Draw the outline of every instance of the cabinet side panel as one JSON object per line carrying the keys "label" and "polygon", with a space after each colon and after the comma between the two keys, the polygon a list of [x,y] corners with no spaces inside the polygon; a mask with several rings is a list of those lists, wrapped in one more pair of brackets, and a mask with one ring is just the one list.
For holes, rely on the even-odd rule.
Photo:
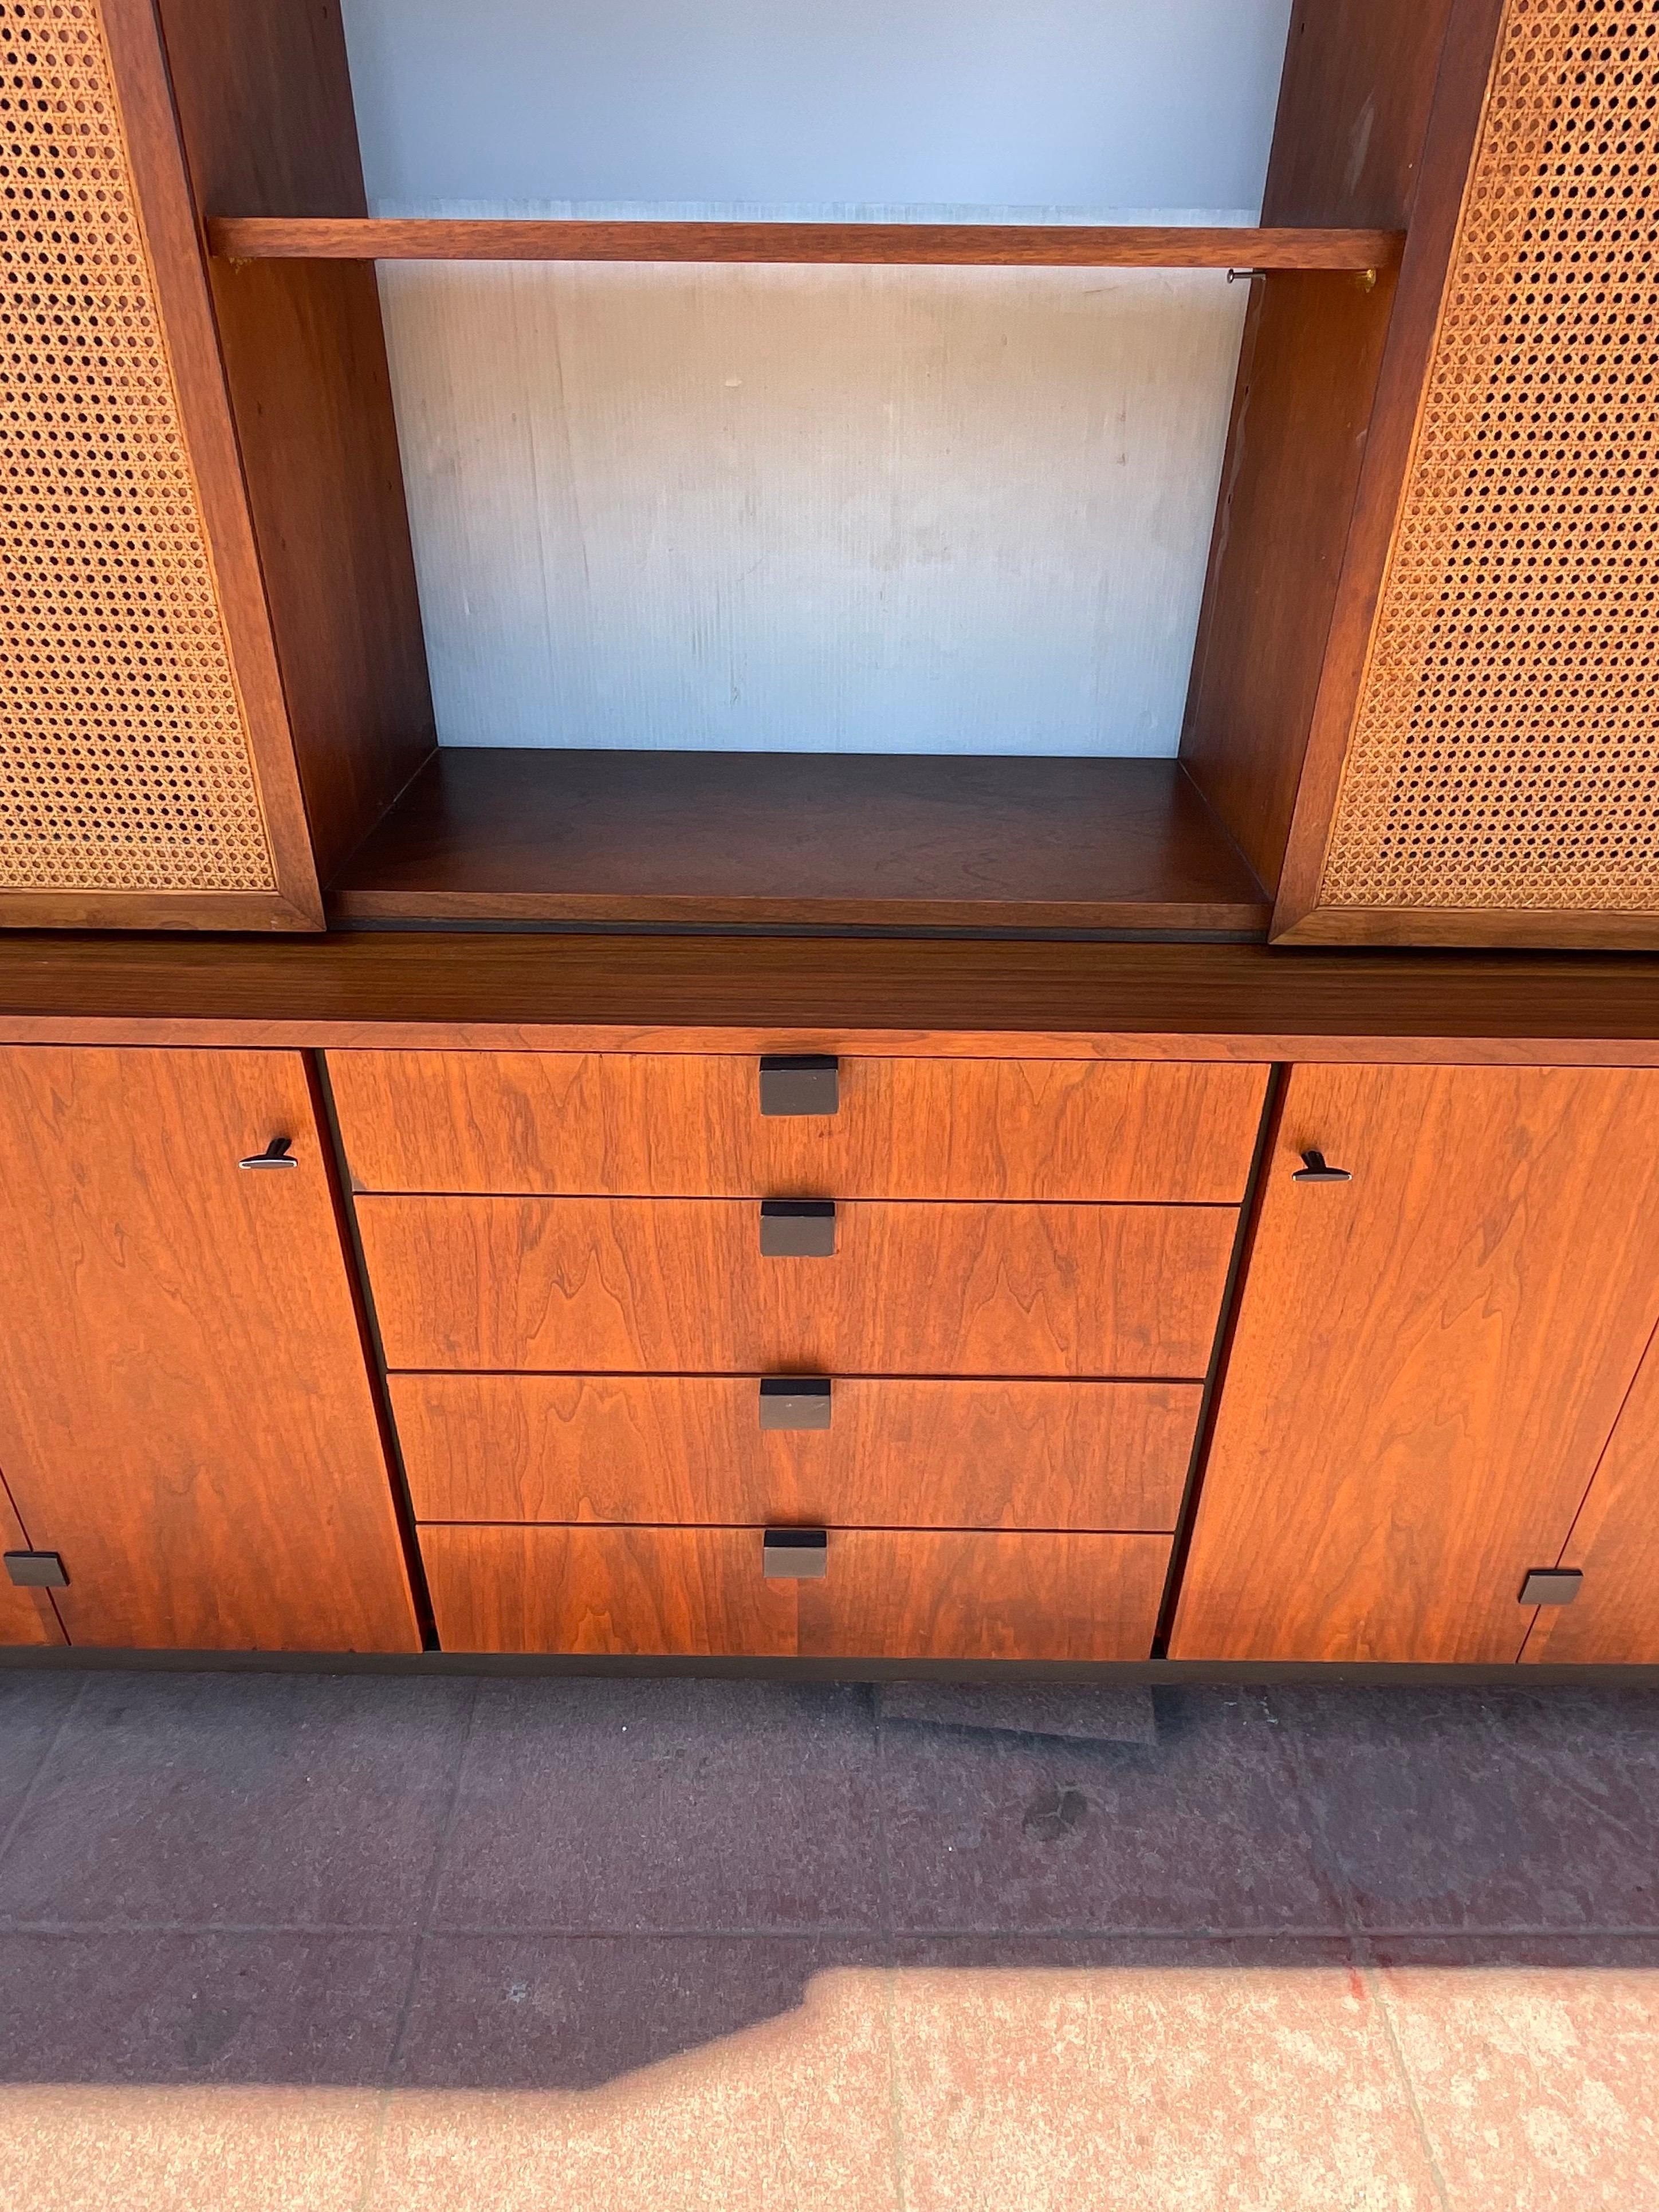
{"label": "cabinet side panel", "polygon": [[[325,881],[367,834],[434,747],[434,729],[377,284],[370,264],[228,262],[210,264],[215,308],[319,871]],[[359,216],[367,211],[344,42],[337,0],[157,0],[182,138],[198,214]]]}
{"label": "cabinet side panel", "polygon": [[[1397,289],[1395,276],[1276,273],[1258,280],[1245,335],[1182,750],[1182,760],[1265,884],[1279,879]],[[1410,218],[1451,0],[1302,0],[1293,16],[1262,220],[1268,224],[1346,224],[1405,228]]]}

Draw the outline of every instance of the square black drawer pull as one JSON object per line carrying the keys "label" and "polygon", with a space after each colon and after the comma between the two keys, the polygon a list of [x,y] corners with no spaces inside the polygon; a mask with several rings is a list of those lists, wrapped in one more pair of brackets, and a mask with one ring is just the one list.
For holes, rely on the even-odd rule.
{"label": "square black drawer pull", "polygon": [[820,1578],[827,1573],[827,1533],[824,1529],[769,1528],[763,1533],[763,1570],[766,1578]]}
{"label": "square black drawer pull", "polygon": [[759,1419],[762,1431],[829,1431],[831,1425],[832,1388],[830,1377],[763,1377],[760,1382]]}
{"label": "square black drawer pull", "polygon": [[9,1581],[15,1586],[52,1589],[68,1587],[69,1579],[60,1556],[54,1552],[17,1551],[3,1553],[3,1564]]}
{"label": "square black drawer pull", "polygon": [[763,1257],[832,1257],[836,1250],[836,1203],[829,1200],[764,1200],[760,1206],[760,1251]]}
{"label": "square black drawer pull", "polygon": [[833,1116],[839,1109],[839,1060],[823,1055],[766,1055],[760,1060],[760,1102],[763,1117]]}
{"label": "square black drawer pull", "polygon": [[1519,1602],[1530,1606],[1561,1606],[1570,1604],[1577,1597],[1583,1578],[1582,1571],[1560,1569],[1540,1569],[1529,1571],[1523,1581]]}

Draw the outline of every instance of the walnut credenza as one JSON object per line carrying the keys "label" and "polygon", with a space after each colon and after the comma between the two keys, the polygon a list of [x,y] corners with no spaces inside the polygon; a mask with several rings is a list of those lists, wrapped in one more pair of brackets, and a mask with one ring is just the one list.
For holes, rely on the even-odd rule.
{"label": "walnut credenza", "polygon": [[1651,1481],[1659,1328],[1659,990],[1645,961],[1448,958],[1425,996],[1420,960],[1381,954],[1292,960],[1249,948],[387,936],[300,946],[16,939],[0,956],[1,1465],[8,1521],[0,1634],[37,1647],[563,1655],[574,1660],[906,1664],[1659,1664],[1659,1522]]}

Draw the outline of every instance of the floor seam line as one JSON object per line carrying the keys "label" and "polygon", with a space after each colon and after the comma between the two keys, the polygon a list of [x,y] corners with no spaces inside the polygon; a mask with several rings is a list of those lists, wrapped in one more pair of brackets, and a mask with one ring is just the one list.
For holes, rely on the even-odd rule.
{"label": "floor seam line", "polygon": [[1400,2042],[1383,1977],[1368,1945],[1361,1939],[1355,1943],[1355,1954],[1360,1976],[1376,2008],[1398,2078],[1404,2091],[1418,2136],[1443,2212],[1453,2212],[1451,2197],[1417,2092],[1416,2085]]}
{"label": "floor seam line", "polygon": [[382,2085],[377,2094],[374,2125],[371,2134],[362,2185],[352,2212],[368,2212],[380,2177],[392,2092],[389,2083]]}
{"label": "floor seam line", "polygon": [[447,1859],[447,1850],[459,1811],[464,1780],[475,1728],[480,1696],[480,1683],[474,1680],[459,1754],[416,1923],[409,1974],[386,2062],[386,2087],[388,2097],[395,2087],[414,2001],[423,1964],[432,1911],[437,1898]]}
{"label": "floor seam line", "polygon": [[1263,1689],[1263,1705],[1284,1730],[1309,1834],[1319,1864],[1333,1885],[1344,1920],[1352,1966],[1376,2010],[1399,2089],[1402,2094],[1441,2212],[1452,2212],[1451,2201],[1417,2093],[1416,2086],[1405,2060],[1369,1936],[1360,1924],[1356,1895],[1342,1862],[1332,1845],[1320,1800],[1312,1789],[1299,1728],[1293,1716],[1286,1717],[1275,1712],[1270,1687]]}
{"label": "floor seam line", "polygon": [[908,2199],[906,2146],[900,2073],[899,2040],[896,2027],[896,1970],[890,1962],[883,1971],[884,2025],[887,2047],[889,2077],[889,2154],[896,2212],[906,2212]]}
{"label": "floor seam line", "polygon": [[82,1676],[75,1693],[64,1710],[46,1743],[43,1747],[11,1820],[8,1823],[3,1838],[0,1838],[0,1868],[4,1862],[35,1797],[40,1780],[87,1693],[87,1686],[92,1678],[89,1674]]}

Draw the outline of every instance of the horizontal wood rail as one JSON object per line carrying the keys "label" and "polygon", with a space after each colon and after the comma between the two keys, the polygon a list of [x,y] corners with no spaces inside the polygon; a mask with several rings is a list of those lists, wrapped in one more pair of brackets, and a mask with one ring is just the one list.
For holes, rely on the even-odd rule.
{"label": "horizontal wood rail", "polygon": [[1401,258],[1404,234],[1389,230],[1346,229],[970,224],[273,217],[210,218],[208,240],[215,255],[231,259],[618,261],[933,265],[1107,266],[1363,271],[1395,266]]}

